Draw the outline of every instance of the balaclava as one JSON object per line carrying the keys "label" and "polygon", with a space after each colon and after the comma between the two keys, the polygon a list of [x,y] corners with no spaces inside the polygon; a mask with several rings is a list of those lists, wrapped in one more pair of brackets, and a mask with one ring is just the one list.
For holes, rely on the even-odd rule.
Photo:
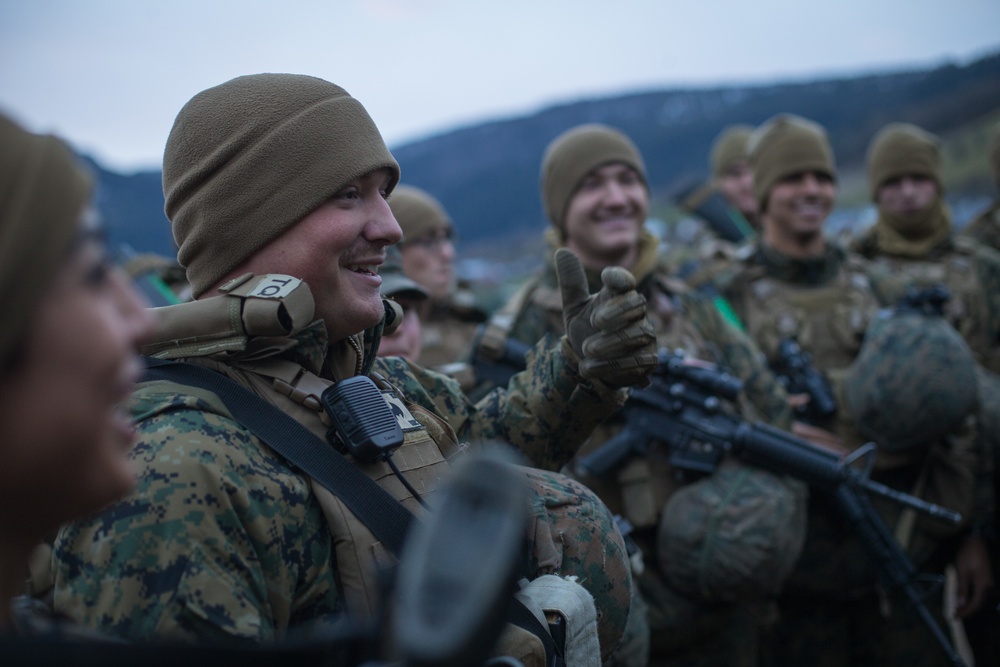
{"label": "balaclava", "polygon": [[633,168],[648,187],[643,159],[634,143],[621,131],[599,124],[585,124],[564,132],[549,144],[543,157],[540,179],[542,201],[550,222],[564,234],[565,215],[571,199],[586,175],[594,169],[610,163],[623,163]]}
{"label": "balaclava", "polygon": [[798,173],[813,171],[825,174],[832,178],[836,178],[834,157],[825,130],[815,122],[790,114],[781,114],[768,120],[753,132],[749,140],[750,164],[754,174],[754,194],[762,210],[771,188],[781,180]]}
{"label": "balaclava", "polygon": [[0,294],[5,312],[0,325],[0,366],[6,367],[39,303],[66,259],[71,246],[79,233],[81,216],[90,200],[92,184],[91,178],[65,143],[55,137],[31,134],[0,114]]}
{"label": "balaclava", "polygon": [[239,77],[195,95],[180,111],[168,138],[164,153],[163,182],[166,215],[171,221],[179,261],[185,268],[195,297],[201,294],[353,180],[381,167],[393,172],[389,190],[399,181],[399,167],[365,108],[339,86],[312,76],[267,73]]}

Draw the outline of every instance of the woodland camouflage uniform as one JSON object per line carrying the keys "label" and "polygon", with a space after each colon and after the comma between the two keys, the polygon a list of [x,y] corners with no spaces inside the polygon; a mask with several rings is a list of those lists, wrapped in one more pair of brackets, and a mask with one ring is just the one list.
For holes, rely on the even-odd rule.
{"label": "woodland camouflage uniform", "polygon": [[[264,640],[281,639],[291,626],[346,609],[374,612],[373,568],[393,562],[392,557],[337,500],[325,511],[317,497],[328,494],[231,418],[218,398],[206,390],[159,381],[141,384],[130,406],[140,435],[132,454],[140,476],[136,491],[98,516],[66,527],[55,543],[55,609],[110,634],[133,639],[203,639],[237,637]],[[424,498],[431,496],[450,459],[480,439],[504,439],[540,464],[555,467],[567,460],[579,440],[615,406],[578,388],[576,373],[554,351],[542,351],[524,378],[472,406],[453,380],[393,358],[373,359],[370,347],[358,358],[362,335],[329,350],[322,322],[315,322],[284,337],[250,337],[233,351],[213,353],[214,344],[186,347],[185,359],[219,371],[261,394],[323,438],[328,427],[315,395],[335,377],[350,377],[372,362],[371,376],[406,399],[409,411],[423,427],[409,433],[394,459]],[[547,573],[577,574],[598,601],[602,640],[612,642],[620,635],[628,614],[629,573],[613,564],[624,561],[622,539],[604,511],[588,501],[586,490],[563,476],[538,470],[527,473],[548,490],[534,497],[531,576]],[[361,467],[415,513],[423,510],[382,462]],[[173,357],[178,334],[167,327],[147,351]],[[175,309],[188,340],[199,334],[197,326]],[[566,539],[554,545],[545,526],[555,522]]]}
{"label": "woodland camouflage uniform", "polygon": [[[766,665],[813,664],[819,665],[938,664],[939,650],[917,616],[901,600],[893,603],[891,619],[884,618],[871,560],[828,500],[810,493],[807,537],[802,553],[778,600],[781,621],[765,635],[763,658]],[[813,364],[831,378],[841,410],[823,426],[837,435],[848,449],[855,449],[870,440],[844,410],[845,394],[840,381],[861,350],[867,332],[877,317],[881,303],[896,289],[894,281],[839,247],[828,244],[822,258],[791,259],[758,242],[742,261],[718,271],[713,284],[767,356],[774,357],[780,338],[791,336],[812,356]],[[992,495],[989,487],[993,470],[977,437],[975,424],[965,424],[935,446],[955,454],[951,461],[962,469],[956,474],[952,465],[938,466],[934,459],[894,457],[878,453],[873,480],[930,500],[928,492],[917,487],[917,480],[926,465],[931,474],[941,474],[943,486],[972,484],[977,502],[971,506],[975,524],[989,520]],[[910,552],[918,566],[943,569],[939,561],[955,544],[938,539],[920,553]],[[876,499],[874,504],[889,527],[895,529],[901,513],[897,505]]]}
{"label": "woodland camouflage uniform", "polygon": [[[833,380],[840,404],[837,414],[821,426],[835,433],[849,451],[872,439],[844,408],[845,394],[837,379],[850,371],[879,312],[899,291],[895,278],[860,257],[826,240],[821,255],[793,259],[758,239],[734,261],[713,266],[706,290],[718,294],[770,361],[776,360],[779,341],[791,337],[811,356],[814,366]],[[937,660],[938,654],[928,649],[921,634],[912,651],[901,652],[890,637],[920,632],[909,610],[895,603],[891,617],[877,621],[883,614],[870,560],[831,502],[815,492],[809,498],[807,536],[803,552],[777,601],[781,620],[766,633],[762,657],[766,665],[817,664],[906,664],[909,659]],[[758,128],[752,150],[757,198],[764,205],[771,186],[785,177],[805,172],[819,172],[834,177],[833,157],[823,129],[813,122],[792,116],[779,116]],[[930,492],[915,485],[925,463],[931,474],[945,474],[951,467],[923,457],[891,456],[881,449],[875,460],[874,478],[889,486],[922,497]],[[966,454],[953,462],[963,468],[961,474],[948,477],[945,483],[962,484],[975,479],[977,498],[989,496],[984,454],[976,439],[974,418],[947,436],[954,442],[942,446]],[[890,529],[897,529],[898,508],[884,502],[875,503]],[[898,410],[889,411],[898,419],[911,419]],[[927,565],[926,553],[915,559]]]}
{"label": "woodland camouflage uniform", "polygon": [[419,363],[428,368],[436,369],[447,364],[466,361],[470,353],[472,341],[479,325],[486,321],[488,315],[478,303],[476,295],[468,288],[459,287],[445,302],[431,301],[427,310],[427,319],[422,319],[422,349]]}
{"label": "woodland camouflage uniform", "polygon": [[[907,218],[898,220],[880,207],[879,216],[874,225],[852,244],[853,249],[899,279],[900,287],[944,285],[951,295],[945,305],[945,317],[964,337],[982,365],[994,372],[1000,372],[1000,253],[954,232],[950,212],[943,199],[938,141],[936,137],[911,124],[896,123],[883,127],[872,142],[868,157],[870,186],[873,198],[877,198],[878,189],[889,179],[915,175],[934,181],[938,195],[928,208]],[[898,289],[888,297],[893,301],[901,295]]]}
{"label": "woodland camouflage uniform", "polygon": [[[965,234],[981,243],[1000,252],[1000,198],[998,198],[963,229]],[[997,122],[992,129],[990,138],[989,157],[990,166],[996,183],[1000,188],[1000,122]]]}
{"label": "woodland camouflage uniform", "polygon": [[[588,320],[610,297],[578,304],[587,320],[576,339],[529,355],[527,370],[474,405],[451,379],[394,358],[376,358],[380,336],[401,314],[398,304],[368,298],[369,309],[381,303],[385,313],[375,327],[330,341],[336,323],[318,320],[324,288],[287,275],[241,273],[250,261],[282,263],[265,251],[286,232],[326,205],[341,207],[331,218],[354,226],[324,243],[338,276],[357,268],[349,262],[381,262],[381,248],[399,237],[385,198],[399,180],[399,168],[365,109],[341,87],[314,77],[288,74],[259,74],[236,78],[194,96],[177,115],[164,155],[165,208],[196,300],[158,309],[159,330],[145,354],[204,366],[250,390],[331,445],[325,456],[336,457],[340,439],[327,437],[332,422],[319,398],[329,386],[361,375],[372,379],[405,435],[392,457],[398,473],[381,457],[370,465],[343,455],[416,516],[426,511],[415,496],[433,497],[456,457],[486,440],[505,442],[522,452],[529,464],[557,470],[601,421],[624,402],[627,387],[651,371],[656,359],[640,299],[628,286],[632,276],[618,275],[616,295],[630,314],[622,318],[636,333],[594,328]],[[135,491],[98,515],[63,528],[54,543],[54,606],[82,623],[120,637],[145,640],[282,639],[299,623],[329,621],[331,611],[343,618],[369,620],[381,610],[382,569],[395,559],[342,499],[289,463],[234,419],[212,391],[158,379],[141,383],[130,405],[139,436],[131,455],[139,475]],[[593,596],[602,654],[615,649],[629,616],[631,580],[622,538],[605,507],[585,487],[557,473],[523,467],[532,495],[524,576],[571,575]],[[528,649],[513,624],[507,624],[499,652],[525,660],[542,641],[529,632]],[[582,355],[583,340],[603,342],[605,333],[613,342],[605,357]],[[311,247],[293,249],[320,266],[327,258]]]}
{"label": "woodland camouflage uniform", "polygon": [[866,234],[851,247],[856,251],[893,274],[897,278],[895,288],[889,291],[889,301],[904,295],[903,286],[927,287],[944,284],[951,296],[944,305],[946,318],[965,338],[981,363],[993,372],[1000,372],[1000,253],[959,235],[952,235],[920,257],[890,254],[880,249],[874,234]]}
{"label": "woodland camouflage uniform", "polygon": [[[762,600],[734,603],[702,600],[685,596],[667,583],[658,567],[657,525],[667,502],[680,485],[661,451],[654,450],[649,456],[624,466],[614,480],[581,477],[615,513],[624,516],[636,529],[632,536],[642,553],[644,572],[635,576],[648,610],[652,663],[676,665],[756,665],[756,636],[767,606]],[[682,349],[690,356],[723,366],[745,381],[745,401],[742,407],[747,416],[787,427],[791,421],[785,393],[772,373],[763,365],[760,353],[745,335],[725,321],[711,303],[694,297],[682,282],[670,277],[657,265],[655,237],[644,231],[636,264],[632,269],[639,283],[637,290],[647,298],[648,313],[657,333],[658,348]],[[514,298],[522,304],[513,317],[509,337],[526,343],[563,334],[561,298],[552,261]],[[799,485],[759,471],[752,472],[767,479],[754,479],[764,491],[788,504],[805,505]],[[580,451],[581,455],[596,449],[621,429],[621,423],[613,421],[599,430]],[[547,238],[553,250],[561,245],[556,229],[548,229]],[[600,286],[599,272],[586,271],[592,291]],[[789,526],[784,529],[794,533],[796,528]]]}
{"label": "woodland camouflage uniform", "polygon": [[[969,530],[980,531],[991,520],[993,497],[987,480],[994,462],[975,437],[975,414],[978,404],[974,356],[958,335],[940,318],[914,313],[886,313],[871,326],[860,356],[847,369],[829,374],[840,406],[837,431],[851,448],[869,440],[879,446],[871,479],[962,513],[963,522],[955,526],[923,516],[881,497],[869,496],[872,504],[921,573],[942,576]],[[811,664],[826,667],[849,665],[950,665],[928,629],[905,598],[887,595],[873,557],[864,550],[852,526],[846,525],[826,497],[811,497],[808,540],[779,601],[781,620],[765,643],[765,665]],[[940,589],[927,596],[926,603],[937,625],[951,638]]]}
{"label": "woodland camouflage uniform", "polygon": [[[476,383],[468,364],[473,340],[479,325],[486,321],[488,314],[479,303],[476,294],[463,282],[454,279],[445,295],[429,289],[430,298],[420,306],[421,326],[421,352],[417,361],[422,366],[440,371],[457,378],[467,392],[473,391]],[[455,226],[440,202],[429,193],[419,188],[403,184],[396,188],[389,200],[390,207],[404,234],[400,246],[404,257],[409,252],[419,252],[407,248],[408,243],[420,243],[422,238],[436,235],[447,240],[442,242],[454,244]],[[424,261],[443,264],[446,260],[440,256],[440,246],[436,255],[430,252]],[[419,280],[420,276],[410,275],[411,279]],[[481,397],[484,391],[475,393]]]}

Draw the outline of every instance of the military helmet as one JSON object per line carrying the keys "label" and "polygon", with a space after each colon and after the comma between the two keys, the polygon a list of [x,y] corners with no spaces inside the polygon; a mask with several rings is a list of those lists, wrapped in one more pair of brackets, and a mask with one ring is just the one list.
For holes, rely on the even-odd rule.
{"label": "military helmet", "polygon": [[844,377],[844,402],[847,413],[861,434],[873,440],[884,452],[897,453],[921,452],[932,443],[957,430],[978,407],[976,365],[973,355],[959,333],[941,317],[920,312],[885,310],[870,325],[860,352]]}
{"label": "military helmet", "polygon": [[659,522],[657,538],[658,563],[667,583],[680,593],[693,599],[713,602],[755,599],[777,593],[792,569],[801,551],[805,536],[805,488],[802,484],[732,460],[725,460],[714,473],[677,490],[666,503]]}

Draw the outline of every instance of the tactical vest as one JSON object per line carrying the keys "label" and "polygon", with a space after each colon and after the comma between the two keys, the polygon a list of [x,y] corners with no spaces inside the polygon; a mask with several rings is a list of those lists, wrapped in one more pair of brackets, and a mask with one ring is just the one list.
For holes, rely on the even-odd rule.
{"label": "tactical vest", "polygon": [[[160,323],[159,339],[142,350],[154,357],[185,360],[218,371],[270,402],[325,441],[331,422],[320,401],[323,391],[335,382],[320,377],[296,362],[277,356],[297,344],[291,337],[312,321],[314,306],[308,286],[291,276],[246,274],[219,289],[223,296],[157,309]],[[380,571],[396,563],[396,558],[342,502],[320,483],[310,479],[310,485],[322,509],[332,535],[338,576],[348,612],[358,618],[373,618],[380,610]],[[452,459],[466,449],[448,422],[429,409],[408,400],[379,374],[369,373],[403,429],[404,441],[391,458],[401,473],[425,502],[438,489]],[[540,575],[561,573],[566,562],[594,563],[601,541],[562,543],[562,534],[583,529],[575,513],[599,502],[578,493],[560,503],[552,498],[559,492],[537,471],[524,467],[525,477],[540,508],[533,507],[531,559]],[[395,475],[386,461],[354,464],[418,517],[427,511]],[[509,623],[497,650],[507,650],[527,664],[544,663],[545,652],[540,641]],[[622,630],[599,620],[591,630],[609,644],[615,643]],[[608,553],[603,553],[605,567],[627,581],[624,555],[617,564]],[[193,389],[223,415],[228,412],[220,400]],[[553,606],[574,628],[580,619],[567,617],[571,609]],[[360,341],[350,338],[361,368]],[[577,643],[590,636],[591,629],[578,631]],[[580,586],[567,579],[567,586]]]}
{"label": "tactical vest", "polygon": [[931,259],[904,258],[884,255],[877,255],[871,259],[872,263],[903,277],[907,283],[921,288],[943,283],[951,294],[945,305],[945,317],[961,334],[982,364],[996,372],[1000,367],[1000,351],[998,347],[997,333],[990,330],[991,319],[988,302],[983,293],[984,287],[980,282],[976,252],[976,242],[968,238],[954,237],[954,250],[944,256]]}
{"label": "tactical vest", "polygon": [[867,275],[858,261],[848,256],[844,261],[833,280],[821,285],[808,285],[793,283],[771,277],[765,267],[755,264],[747,265],[732,282],[726,293],[751,337],[770,360],[776,357],[779,343],[783,338],[793,337],[810,353],[817,368],[824,371],[848,366],[859,353],[864,334],[880,305]]}
{"label": "tactical vest", "polygon": [[[656,525],[662,507],[680,484],[675,478],[663,452],[651,451],[648,456],[632,459],[619,470],[613,483],[589,478],[585,481],[614,513],[625,517],[635,528],[650,528]],[[683,301],[679,295],[687,292],[687,287],[680,281],[661,274],[652,274],[638,287],[647,300],[647,315],[654,327],[658,348],[681,349],[698,358],[717,363],[722,361],[719,351],[698,330],[685,315]],[[559,287],[543,283],[543,278],[536,278],[521,287],[510,300],[490,318],[480,344],[501,348],[521,315],[531,306],[543,313],[550,332],[563,333],[562,299]],[[578,451],[578,456],[586,455],[618,433],[622,426],[613,422],[599,426],[591,437]]]}
{"label": "tactical vest", "polygon": [[[232,379],[272,403],[323,440],[331,424],[319,398],[332,381],[319,377],[296,363],[276,356],[295,343],[289,337],[312,321],[313,303],[308,287],[296,278],[272,275],[242,277],[223,287],[224,296],[155,309],[161,325],[158,340],[143,351],[160,358],[183,358],[188,362],[206,366]],[[395,558],[335,495],[313,480],[310,484],[323,510],[333,537],[338,572],[348,610],[362,618],[370,618],[378,609],[378,569],[395,563]],[[372,378],[396,414],[404,433],[404,444],[393,454],[393,461],[423,499],[431,496],[448,466],[447,459],[462,450],[455,433],[447,422],[419,405],[404,400],[386,380],[373,373]],[[395,476],[386,461],[367,465],[355,464],[412,512],[420,516],[425,510]]]}

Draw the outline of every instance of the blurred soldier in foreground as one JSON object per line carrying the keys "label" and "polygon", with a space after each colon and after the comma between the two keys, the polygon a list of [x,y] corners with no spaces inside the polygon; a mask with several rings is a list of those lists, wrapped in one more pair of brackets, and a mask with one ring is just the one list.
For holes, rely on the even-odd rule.
{"label": "blurred soldier in foreground", "polygon": [[134,471],[126,455],[135,437],[134,430],[119,406],[133,389],[141,369],[136,347],[152,333],[152,320],[122,272],[111,264],[91,203],[92,180],[66,145],[55,137],[30,134],[0,115],[0,289],[6,307],[0,330],[0,425],[3,435],[0,481],[0,636],[30,632],[30,619],[13,617],[10,598],[23,593],[31,551],[47,540],[62,522],[96,511],[128,492],[135,483]]}
{"label": "blurred soldier in foreground", "polygon": [[[381,569],[397,561],[408,526],[425,513],[454,458],[490,439],[508,442],[534,464],[556,469],[624,399],[625,387],[644,380],[656,363],[644,305],[622,274],[612,289],[577,305],[582,318],[558,347],[537,349],[524,373],[473,405],[452,380],[392,357],[376,358],[380,335],[400,312],[379,294],[385,249],[403,236],[386,202],[399,178],[399,167],[363,106],[340,87],[318,78],[287,73],[242,76],[197,94],[178,113],[164,152],[165,209],[196,300],[160,309],[161,328],[144,352],[156,358],[130,404],[140,437],[131,455],[140,472],[136,491],[95,517],[64,527],[55,542],[55,608],[93,627],[127,639],[276,641],[298,626],[337,617],[364,622],[376,613]],[[523,468],[531,510],[524,561],[524,625],[509,624],[496,651],[534,665],[583,648],[593,660],[615,648],[628,619],[630,581],[621,537],[605,509],[582,485],[555,473]],[[555,635],[538,617],[560,629]]]}
{"label": "blurred soldier in foreground", "polygon": [[[573,311],[559,287],[560,255],[570,250],[581,258],[589,292],[597,293],[610,267],[625,267],[637,278],[638,290],[648,302],[660,349],[684,349],[689,355],[725,366],[746,381],[749,402],[743,406],[745,412],[787,427],[790,417],[784,392],[761,362],[759,352],[744,335],[725,322],[711,304],[691,297],[682,282],[665,274],[657,265],[655,237],[644,228],[649,199],[644,162],[634,143],[620,131],[603,125],[582,125],[565,132],[550,143],[542,160],[540,181],[543,206],[552,225],[545,236],[553,252],[542,272],[522,288],[491,320],[484,339],[493,343],[510,339],[529,345],[570,330],[563,322]],[[775,475],[733,464],[738,473],[721,473],[718,483],[746,502],[715,506],[715,518],[734,512],[747,523],[759,522],[746,538],[763,545],[750,576],[768,573],[761,581],[741,587],[756,594],[732,599],[684,595],[666,582],[661,566],[657,537],[662,518],[677,488],[679,471],[671,470],[664,451],[652,451],[648,457],[635,457],[603,479],[589,476],[583,478],[615,512],[631,523],[644,566],[638,566],[637,579],[648,609],[652,660],[672,664],[755,664],[756,637],[764,603],[794,561],[795,549],[779,548],[802,536],[802,488]],[[645,664],[645,628],[634,628],[634,643],[624,646],[617,660],[622,664]],[[598,432],[580,453],[594,450],[622,429],[620,418]],[[697,488],[708,495],[718,491],[707,484]],[[726,566],[709,558],[708,568]],[[729,540],[716,534],[706,539]]]}
{"label": "blurred soldier in foreground", "polygon": [[[995,372],[1000,371],[1000,254],[954,232],[950,212],[944,203],[939,142],[937,137],[911,124],[893,123],[885,127],[874,136],[868,150],[867,165],[871,195],[878,208],[878,217],[873,227],[851,245],[853,249],[900,278],[903,286],[929,287],[937,284],[947,287],[950,296],[944,306],[946,319],[963,335],[982,365]],[[892,295],[894,301],[902,293]]]}
{"label": "blurred soldier in foreground", "polygon": [[[994,202],[965,228],[964,233],[984,244],[1000,251],[1000,195]],[[998,189],[1000,189],[1000,121],[992,129],[989,146],[989,162]]]}

